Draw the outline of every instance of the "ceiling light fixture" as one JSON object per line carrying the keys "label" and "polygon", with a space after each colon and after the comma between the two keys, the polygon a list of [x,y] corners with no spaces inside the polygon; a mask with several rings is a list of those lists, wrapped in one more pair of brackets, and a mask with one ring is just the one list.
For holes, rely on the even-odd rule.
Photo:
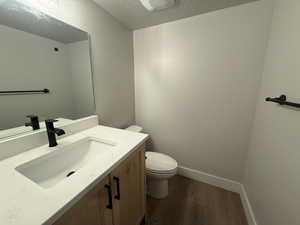
{"label": "ceiling light fixture", "polygon": [[166,9],[174,6],[175,4],[175,0],[140,0],[140,1],[143,5],[148,11],[153,11]]}

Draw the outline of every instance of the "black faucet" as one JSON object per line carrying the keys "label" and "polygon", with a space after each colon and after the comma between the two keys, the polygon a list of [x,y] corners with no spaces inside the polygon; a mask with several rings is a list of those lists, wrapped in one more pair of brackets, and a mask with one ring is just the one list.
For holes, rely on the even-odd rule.
{"label": "black faucet", "polygon": [[59,120],[49,119],[47,120],[45,120],[47,131],[48,139],[49,143],[49,147],[54,147],[58,145],[56,139],[56,135],[60,136],[65,134],[65,131],[61,129],[57,128],[54,128],[54,122],[56,122]]}
{"label": "black faucet", "polygon": [[26,127],[30,126],[34,129],[32,130],[36,130],[40,129],[39,120],[38,116],[34,115],[29,115],[25,117],[30,118],[30,122],[26,123],[25,124]]}

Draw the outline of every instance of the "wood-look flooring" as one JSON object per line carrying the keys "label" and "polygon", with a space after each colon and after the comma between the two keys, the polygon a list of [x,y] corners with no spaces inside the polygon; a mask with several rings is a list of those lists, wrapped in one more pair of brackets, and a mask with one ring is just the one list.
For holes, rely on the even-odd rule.
{"label": "wood-look flooring", "polygon": [[238,194],[216,187],[179,176],[176,176],[169,181],[169,195],[166,199],[158,200],[148,197],[147,202],[147,225],[248,225],[240,198]]}

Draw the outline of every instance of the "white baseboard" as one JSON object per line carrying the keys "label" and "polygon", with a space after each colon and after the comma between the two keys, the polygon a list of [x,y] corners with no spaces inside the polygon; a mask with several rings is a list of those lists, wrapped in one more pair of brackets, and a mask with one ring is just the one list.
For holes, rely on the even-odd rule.
{"label": "white baseboard", "polygon": [[185,177],[198,181],[206,183],[214,186],[219,187],[232,192],[239,193],[241,198],[242,203],[248,221],[248,225],[258,225],[256,221],[254,213],[243,184],[240,183],[232,180],[220,177],[203,172],[196,170],[180,166],[178,169],[178,174]]}
{"label": "white baseboard", "polygon": [[257,223],[253,209],[251,205],[246,191],[244,185],[241,184],[241,188],[240,195],[242,203],[244,208],[248,223],[248,225],[258,225],[258,223]]}
{"label": "white baseboard", "polygon": [[185,177],[202,182],[215,186],[222,188],[226,190],[238,193],[240,193],[241,188],[241,184],[235,181],[230,180],[225,178],[219,177],[203,172],[197,170],[191,169],[184,167],[179,167],[178,170],[178,174]]}

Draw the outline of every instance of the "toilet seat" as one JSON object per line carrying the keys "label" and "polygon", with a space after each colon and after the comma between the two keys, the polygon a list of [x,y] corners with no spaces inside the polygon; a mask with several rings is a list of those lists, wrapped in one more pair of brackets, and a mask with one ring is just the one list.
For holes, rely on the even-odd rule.
{"label": "toilet seat", "polygon": [[165,175],[172,174],[176,174],[177,170],[177,168],[170,170],[160,171],[162,170],[152,170],[147,168],[146,171],[147,169],[147,173],[158,174]]}
{"label": "toilet seat", "polygon": [[159,174],[164,175],[171,175],[176,174],[178,165],[177,161],[172,158],[169,156],[161,153],[153,152],[146,152],[146,167],[147,173],[159,175]]}
{"label": "toilet seat", "polygon": [[172,177],[177,174],[177,169],[171,172],[165,173],[159,173],[147,170],[146,173],[147,176],[154,177],[161,179],[168,179]]}
{"label": "toilet seat", "polygon": [[147,173],[159,174],[164,175],[173,174],[177,172],[177,167],[176,169],[165,171],[158,171],[146,169],[147,171]]}

